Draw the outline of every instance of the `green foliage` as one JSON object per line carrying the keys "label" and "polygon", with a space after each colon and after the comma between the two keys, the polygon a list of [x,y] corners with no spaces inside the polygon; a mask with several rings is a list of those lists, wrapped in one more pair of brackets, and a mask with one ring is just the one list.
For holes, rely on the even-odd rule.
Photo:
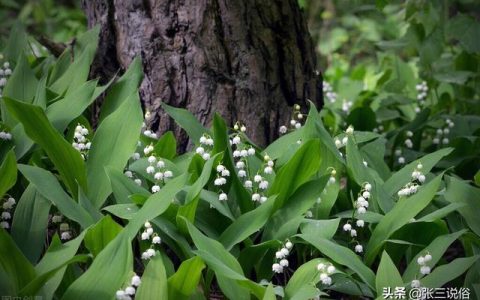
{"label": "green foliage", "polygon": [[[408,292],[418,280],[422,287],[466,287],[478,298],[480,227],[478,216],[480,144],[479,69],[478,21],[460,4],[453,13],[447,1],[380,1],[347,5],[342,1],[333,1],[335,12],[326,7],[320,17],[331,28],[317,46],[325,56],[325,105],[319,112],[315,106],[293,108],[292,119],[301,126],[289,125],[285,134],[265,147],[254,145],[243,128],[245,119],[230,125],[219,115],[215,115],[208,129],[186,110],[162,103],[162,108],[190,136],[189,151],[181,154],[173,131],[153,136],[148,120],[151,111],[143,116],[138,90],[143,77],[141,58],[136,58],[122,75],[101,86],[98,80],[88,80],[98,41],[99,27],[79,35],[74,46],[55,59],[46,53],[34,56],[29,46],[31,39],[19,22],[3,52],[12,70],[1,95],[0,186],[2,228],[0,232],[0,295],[41,296],[47,299],[123,299],[134,290],[136,299],[206,299],[223,296],[228,299],[312,299],[317,297],[381,298],[384,288],[405,287]],[[91,120],[92,104],[102,94],[104,100],[97,120]],[[314,2],[305,0],[301,5],[308,10]],[[29,22],[30,12],[20,18]]]}

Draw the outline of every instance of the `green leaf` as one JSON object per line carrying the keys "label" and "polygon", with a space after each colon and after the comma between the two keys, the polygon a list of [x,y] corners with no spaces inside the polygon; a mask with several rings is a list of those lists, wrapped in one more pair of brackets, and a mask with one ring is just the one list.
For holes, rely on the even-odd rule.
{"label": "green leaf", "polygon": [[137,185],[134,181],[124,175],[121,171],[114,169],[110,167],[107,167],[106,170],[107,175],[109,178],[114,196],[116,202],[120,204],[127,204],[131,203],[130,196],[135,194],[140,195],[146,196],[150,196],[150,194],[147,190],[142,187]]}
{"label": "green leaf", "polygon": [[168,279],[168,299],[188,300],[195,290],[196,289],[202,274],[202,270],[205,268],[205,264],[200,257],[194,257],[187,260],[182,263],[176,273]]}
{"label": "green leaf", "polygon": [[412,258],[405,271],[404,270],[403,278],[404,282],[408,282],[414,279],[419,272],[419,268],[417,260],[420,256],[423,256],[428,253],[432,256],[432,261],[428,264],[434,265],[438,262],[453,242],[466,232],[466,230],[462,230],[448,235],[443,235],[436,238],[425,248]]}
{"label": "green leaf", "polygon": [[32,295],[36,295],[42,287],[44,287],[48,281],[56,275],[60,271],[70,264],[75,263],[81,262],[85,263],[91,257],[87,255],[78,255],[68,260],[61,265],[54,269],[46,273],[44,273],[36,277],[24,287],[23,287],[19,293],[19,296],[27,297]]}
{"label": "green leaf", "polygon": [[159,157],[166,158],[164,159],[172,160],[176,155],[176,146],[177,148],[175,136],[172,131],[169,131],[164,134],[161,137],[155,145],[154,148],[153,152]]}
{"label": "green leaf", "polygon": [[121,232],[122,228],[119,224],[112,220],[111,216],[105,216],[95,225],[88,229],[84,239],[85,247],[89,250],[91,254],[95,257]]}
{"label": "green leaf", "polygon": [[136,57],[130,64],[127,70],[112,86],[108,91],[101,109],[99,120],[101,123],[108,116],[115,111],[126,101],[130,99],[131,95],[136,94],[139,86],[143,77],[142,63],[140,57]]}
{"label": "green leaf", "polygon": [[439,266],[433,269],[432,273],[421,279],[422,286],[436,288],[444,286],[447,283],[458,277],[467,271],[480,257],[478,254],[476,256],[457,258],[449,263],[444,265]]}
{"label": "green leaf", "polygon": [[244,276],[242,268],[234,256],[229,253],[220,243],[215,240],[209,238],[204,235],[197,229],[191,223],[187,222],[188,229],[195,245],[198,250],[194,252],[203,259],[208,266],[217,274],[217,277],[224,277],[235,280],[238,280],[240,284],[244,285],[250,289],[253,294],[262,299],[264,292],[264,288],[251,281]]}
{"label": "green leaf", "polygon": [[375,289],[375,275],[359,258],[354,252],[349,249],[329,240],[320,237],[316,235],[308,234],[302,234],[298,236],[300,237],[312,245],[329,258],[339,264],[346,266],[359,275],[362,280],[373,290]]}
{"label": "green leaf", "polygon": [[79,116],[88,108],[91,103],[95,100],[93,96],[98,80],[92,80],[84,83],[77,88],[65,95],[65,97],[48,106],[46,113],[47,117],[55,128],[60,132],[63,132],[70,122]]}
{"label": "green leaf", "polygon": [[368,266],[372,264],[376,256],[387,239],[397,230],[406,224],[428,205],[435,195],[441,183],[442,175],[439,175],[427,184],[419,188],[417,193],[407,198],[401,198],[394,207],[393,209],[386,214],[375,228],[369,241],[365,255],[365,260]]}
{"label": "green leaf", "polygon": [[480,220],[477,212],[480,211],[480,203],[478,200],[480,196],[480,189],[472,186],[465,182],[460,180],[453,177],[447,177],[447,189],[444,195],[445,199],[451,203],[459,203],[465,206],[458,208],[458,212],[462,215],[466,222],[473,232],[480,236]]}
{"label": "green leaf", "polygon": [[85,191],[86,185],[85,166],[79,152],[72,147],[63,137],[50,123],[47,118],[44,111],[39,107],[10,99],[3,98],[13,116],[23,124],[25,131],[29,137],[43,148],[57,169],[72,195],[77,195],[77,182]]}
{"label": "green leaf", "polygon": [[2,198],[9,189],[13,187],[17,179],[17,168],[16,159],[15,155],[11,149],[5,157],[5,158],[0,166],[0,175],[1,173],[0,182],[0,198]]}
{"label": "green leaf", "polygon": [[[157,252],[155,256],[151,258],[142,276],[142,281],[136,292],[135,297],[137,300],[169,299],[169,293],[166,272],[161,253]],[[197,275],[195,274],[187,274],[190,275]],[[189,279],[193,281],[191,277]]]}
{"label": "green leaf", "polygon": [[29,185],[25,190],[18,202],[13,219],[11,233],[13,238],[18,246],[31,263],[36,263],[43,251],[43,245],[45,240],[49,217],[49,211],[52,204],[39,193],[38,193],[33,185]]}
{"label": "green leaf", "polygon": [[478,38],[478,32],[480,32],[480,23],[472,17],[461,14],[459,14],[449,21],[447,26],[445,26],[446,30],[446,34],[447,38],[451,39],[455,39],[459,41],[461,46],[469,53],[476,53],[480,52],[480,42]]}
{"label": "green leaf", "polygon": [[93,202],[95,207],[100,208],[108,196],[112,191],[110,183],[105,168],[108,167],[115,170],[122,171],[124,167],[131,155],[135,150],[143,120],[138,94],[134,93],[116,111],[111,114],[101,123],[94,136],[87,163],[87,172],[89,187],[87,194],[89,199]]}
{"label": "green leaf", "polygon": [[411,175],[414,170],[419,163],[423,164],[422,173],[427,174],[441,159],[449,154],[453,151],[453,148],[445,148],[426,155],[412,162],[405,166],[397,172],[392,175],[384,184],[384,189],[389,195],[393,195],[397,193],[404,185],[411,181]]}
{"label": "green leaf", "polygon": [[34,72],[31,68],[24,54],[21,54],[18,58],[17,66],[13,69],[13,73],[9,78],[2,92],[3,96],[10,98],[16,99],[23,102],[27,102],[31,103],[35,95],[36,89],[38,82]]}
{"label": "green leaf", "polygon": [[[297,219],[313,206],[317,199],[322,194],[323,188],[326,184],[327,179],[324,177],[322,178],[309,181],[301,185],[286,201],[283,207],[276,211],[268,221],[264,229],[262,240],[265,241],[272,239],[278,239],[282,240],[289,237],[297,232],[298,226],[303,218]],[[295,220],[298,219],[298,222],[293,222],[294,227],[291,223],[285,221]]]}
{"label": "green leaf", "polygon": [[267,201],[255,209],[242,215],[236,220],[226,229],[223,232],[219,239],[219,240],[227,250],[231,250],[232,247],[238,243],[244,240],[254,233],[260,230],[263,226],[268,220],[272,211],[273,206],[275,202],[275,197],[270,197]]}
{"label": "green leaf", "polygon": [[320,141],[315,139],[307,142],[301,146],[301,147],[289,161],[279,170],[273,183],[269,191],[269,195],[279,194],[273,209],[276,210],[282,207],[290,196],[294,193],[296,189],[312,177],[319,169],[321,162],[321,158],[319,150],[320,146]]}
{"label": "green leaf", "polygon": [[95,56],[98,42],[98,36],[100,28],[97,26],[85,33],[84,36],[77,39],[79,46],[76,50],[82,49],[79,51],[74,51],[75,55],[74,60],[63,73],[63,74],[50,85],[50,89],[58,94],[62,94],[70,90],[72,90],[83,84],[87,79],[89,75],[91,65]]}
{"label": "green leaf", "polygon": [[305,286],[310,286],[315,287],[320,280],[319,276],[319,272],[317,269],[317,264],[322,263],[326,264],[330,262],[326,259],[320,258],[316,258],[305,263],[295,270],[295,273],[293,274],[285,288],[285,299],[291,299],[295,297],[300,293]]}
{"label": "green leaf", "polygon": [[16,63],[18,57],[20,53],[23,53],[26,48],[28,44],[28,40],[24,24],[18,17],[13,25],[10,30],[10,34],[4,50],[2,51],[5,56],[6,60],[11,61],[15,61]]}
{"label": "green leaf", "polygon": [[2,228],[0,231],[0,291],[5,295],[15,295],[36,276],[34,268],[17,247],[15,243],[7,232]]}
{"label": "green leaf", "polygon": [[332,239],[335,234],[336,233],[341,219],[337,218],[338,219],[320,220],[316,220],[306,219],[301,225],[301,230],[302,234],[311,235],[317,235],[323,238],[328,239]]}
{"label": "green leaf", "polygon": [[111,242],[107,246],[96,258],[86,272],[84,273],[68,287],[62,299],[101,299],[107,297],[112,297],[118,289],[119,290],[128,279],[132,268],[133,258],[130,242],[126,234],[120,234]]}
{"label": "green leaf", "polygon": [[162,103],[162,107],[168,115],[174,119],[178,125],[184,129],[187,133],[190,138],[194,143],[198,142],[200,138],[204,133],[208,133],[208,130],[203,127],[203,125],[198,122],[197,118],[190,113],[190,112],[185,109],[177,108],[170,106],[165,103]]}
{"label": "green leaf", "polygon": [[404,286],[401,276],[394,263],[386,251],[384,251],[379,265],[377,270],[376,279],[376,287],[377,295],[381,295],[384,288],[390,287],[391,291],[395,289],[395,287],[400,287]]}
{"label": "green leaf", "polygon": [[61,213],[69,219],[78,223],[84,228],[85,228],[94,223],[92,216],[81,206],[70,197],[63,189],[53,174],[43,169],[37,167],[26,165],[18,165],[19,170],[36,189],[44,197],[59,209]]}

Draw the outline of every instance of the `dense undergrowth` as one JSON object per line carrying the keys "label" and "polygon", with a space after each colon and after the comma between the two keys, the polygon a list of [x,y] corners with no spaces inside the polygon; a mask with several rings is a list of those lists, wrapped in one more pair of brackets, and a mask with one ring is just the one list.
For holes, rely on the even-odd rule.
{"label": "dense undergrowth", "polygon": [[[1,86],[0,194],[2,198],[0,240],[0,295],[42,296],[48,299],[203,299],[222,297],[236,299],[391,298],[442,287],[475,300],[480,296],[480,219],[480,174],[479,57],[478,21],[460,11],[449,15],[445,3],[410,1],[405,5],[389,5],[380,13],[376,10],[350,11],[330,24],[329,33],[319,46],[328,64],[324,82],[325,106],[319,111],[314,105],[293,107],[291,121],[278,129],[282,137],[263,149],[250,142],[247,119],[228,125],[218,114],[206,129],[188,111],[163,104],[163,109],[185,130],[195,145],[188,153],[178,153],[173,132],[157,135],[144,125],[150,114],[140,107],[138,88],[142,78],[141,61],[136,58],[120,78],[103,86],[88,77],[98,40],[98,28],[78,36],[75,45],[57,58],[32,52],[31,39],[18,24],[2,53]],[[95,131],[90,125],[91,103],[104,92],[106,96]]]}

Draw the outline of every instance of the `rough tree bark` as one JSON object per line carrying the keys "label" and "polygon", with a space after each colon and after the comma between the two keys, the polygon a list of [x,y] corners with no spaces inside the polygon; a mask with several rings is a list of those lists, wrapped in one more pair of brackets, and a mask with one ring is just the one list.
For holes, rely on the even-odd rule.
{"label": "rough tree bark", "polygon": [[173,129],[185,148],[187,137],[160,108],[161,102],[189,109],[203,124],[208,125],[214,113],[218,112],[231,124],[238,120],[247,124],[249,137],[262,146],[277,137],[279,126],[288,123],[292,105],[298,103],[305,107],[308,98],[319,106],[323,105],[320,73],[316,69],[315,51],[306,24],[296,0],[83,0],[83,6],[87,15],[89,28],[99,23],[101,27],[100,45],[92,72],[105,78],[109,78],[120,69],[126,68],[135,56],[141,55],[145,75],[140,90],[143,107],[153,113],[154,117],[151,121],[151,127],[159,132]]}

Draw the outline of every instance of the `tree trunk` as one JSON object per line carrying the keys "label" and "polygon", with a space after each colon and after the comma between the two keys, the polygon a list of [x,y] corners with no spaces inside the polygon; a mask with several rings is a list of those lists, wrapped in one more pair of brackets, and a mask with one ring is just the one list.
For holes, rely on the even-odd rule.
{"label": "tree trunk", "polygon": [[288,124],[291,114],[291,106],[297,103],[305,108],[307,99],[322,107],[322,75],[317,71],[314,48],[306,24],[296,0],[83,0],[83,6],[87,15],[89,28],[99,23],[101,27],[100,45],[92,72],[108,80],[118,69],[126,69],[135,56],[141,55],[145,75],[140,90],[143,107],[153,113],[149,125],[158,132],[174,130],[184,148],[188,139],[159,106],[163,102],[178,107],[188,108],[203,124],[208,125],[216,111],[231,125],[238,120],[247,125],[247,134],[258,144],[265,145],[277,137],[279,125]]}

